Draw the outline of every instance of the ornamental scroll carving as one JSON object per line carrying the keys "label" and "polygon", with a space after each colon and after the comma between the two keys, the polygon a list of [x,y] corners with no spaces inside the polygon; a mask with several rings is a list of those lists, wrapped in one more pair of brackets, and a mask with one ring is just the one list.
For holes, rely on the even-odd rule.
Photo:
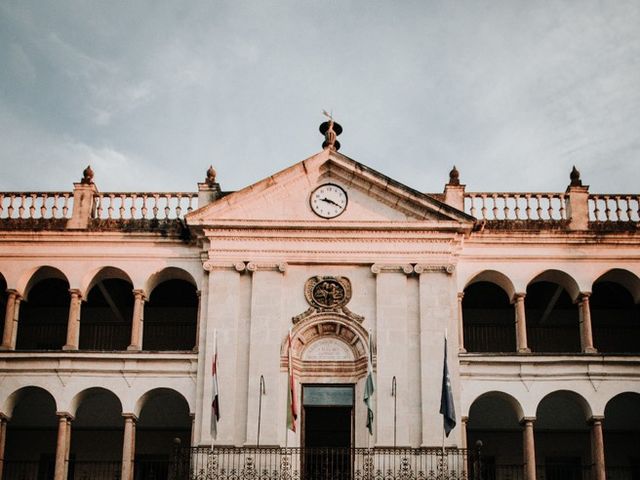
{"label": "ornamental scroll carving", "polygon": [[348,278],[339,276],[315,276],[310,278],[305,282],[304,291],[305,297],[310,306],[305,312],[292,318],[294,324],[315,314],[321,313],[332,312],[344,315],[358,322],[362,322],[364,318],[351,312],[345,305],[350,301],[352,295],[351,284]]}

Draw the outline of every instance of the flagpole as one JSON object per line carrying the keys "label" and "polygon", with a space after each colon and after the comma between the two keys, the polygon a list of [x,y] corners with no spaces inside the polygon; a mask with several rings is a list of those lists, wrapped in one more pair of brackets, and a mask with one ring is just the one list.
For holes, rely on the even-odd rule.
{"label": "flagpole", "polygon": [[[443,419],[442,432],[442,450],[443,460],[444,462],[445,446],[445,430],[444,421]],[[447,345],[448,329],[445,326],[444,338],[445,342],[445,361],[446,363],[447,351],[446,352]]]}
{"label": "flagpole", "polygon": [[256,448],[259,448],[260,442],[261,419],[262,396],[266,393],[264,377],[265,376],[261,375],[259,385],[259,403],[258,418],[257,433],[257,437]]}
{"label": "flagpole", "polygon": [[[214,396],[217,395],[216,389],[217,377],[217,329],[214,329],[214,341],[213,339],[214,347],[212,365],[212,369],[216,370],[212,372],[212,402],[214,401]],[[215,437],[217,436],[217,419],[214,420],[215,412],[212,404],[211,414],[212,418],[210,422],[212,426],[215,421],[215,436],[213,431],[211,431],[211,452],[214,448]]]}

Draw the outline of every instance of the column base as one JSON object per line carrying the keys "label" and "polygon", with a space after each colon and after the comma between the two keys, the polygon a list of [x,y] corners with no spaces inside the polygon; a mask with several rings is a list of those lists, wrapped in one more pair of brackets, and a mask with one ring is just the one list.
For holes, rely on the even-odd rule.
{"label": "column base", "polygon": [[531,353],[531,349],[527,347],[528,348],[518,348],[517,353]]}
{"label": "column base", "polygon": [[586,348],[585,348],[583,353],[598,353],[598,350],[596,348],[592,347],[588,347]]}
{"label": "column base", "polygon": [[127,347],[127,351],[141,351],[142,349],[142,347],[138,345],[130,345]]}
{"label": "column base", "polygon": [[62,346],[62,350],[66,351],[79,350],[79,347],[75,345],[67,345],[69,344]]}
{"label": "column base", "polygon": [[0,346],[0,351],[4,351],[15,350],[9,345],[7,345],[3,344],[1,345]]}

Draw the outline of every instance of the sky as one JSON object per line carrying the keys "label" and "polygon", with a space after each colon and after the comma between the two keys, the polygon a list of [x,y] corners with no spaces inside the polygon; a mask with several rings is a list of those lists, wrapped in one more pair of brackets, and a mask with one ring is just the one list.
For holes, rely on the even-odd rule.
{"label": "sky", "polygon": [[574,164],[592,193],[639,193],[640,185],[640,0],[547,0],[385,0],[274,0],[142,1],[0,0],[0,191],[70,191],[91,163],[99,191],[195,191],[211,164],[224,191],[241,189],[320,151],[323,139],[318,130],[324,108],[343,126],[340,152],[421,192],[441,192],[455,164],[468,191],[565,191]]}

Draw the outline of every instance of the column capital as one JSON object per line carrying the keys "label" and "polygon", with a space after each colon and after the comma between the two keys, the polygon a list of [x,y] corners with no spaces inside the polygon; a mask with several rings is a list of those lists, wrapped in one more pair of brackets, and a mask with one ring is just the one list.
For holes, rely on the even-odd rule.
{"label": "column capital", "polygon": [[146,292],[142,289],[133,289],[133,292],[135,299],[140,299],[143,301],[145,301],[147,299]]}
{"label": "column capital", "polygon": [[70,288],[68,291],[73,299],[74,296],[80,299],[82,299],[82,292],[80,289],[76,288]]}
{"label": "column capital", "polygon": [[468,416],[461,416],[461,422],[463,423],[467,423],[469,418]]}
{"label": "column capital", "polygon": [[450,275],[454,273],[456,268],[455,264],[415,264],[414,269],[415,273],[419,275],[425,273],[446,273]]}
{"label": "column capital", "polygon": [[285,274],[288,268],[288,264],[285,262],[248,262],[246,265],[246,270],[252,273],[259,271],[273,271]]}
{"label": "column capital", "polygon": [[414,271],[414,267],[410,264],[391,264],[375,263],[371,265],[371,272],[376,275],[383,273],[403,273],[406,275],[411,275]]}
{"label": "column capital", "polygon": [[536,417],[528,417],[524,416],[520,421],[520,425],[525,426],[531,424],[529,425],[533,425],[535,423],[536,419]]}
{"label": "column capital", "polygon": [[583,291],[585,292],[580,291],[578,297],[578,301],[588,301],[589,298],[592,294],[592,292],[588,291]]}
{"label": "column capital", "polygon": [[460,301],[464,298],[465,292],[463,291],[464,292],[459,292],[457,293],[457,297]]}
{"label": "column capital", "polygon": [[524,301],[524,300],[526,296],[526,292],[516,292],[513,294],[513,298],[512,303],[515,302],[520,301]]}
{"label": "column capital", "polygon": [[68,412],[64,411],[58,411],[57,410],[56,415],[60,421],[64,419],[69,421],[73,421],[75,418],[73,415]]}
{"label": "column capital", "polygon": [[16,299],[22,299],[22,295],[16,289],[10,288],[6,290],[7,295],[11,295]]}
{"label": "column capital", "polygon": [[122,413],[122,417],[126,420],[132,420],[135,424],[138,420],[138,416],[136,414],[132,413]]}
{"label": "column capital", "polygon": [[246,263],[242,261],[223,261],[205,260],[203,263],[203,269],[208,272],[220,270],[234,270],[241,273],[245,271],[247,267]]}
{"label": "column capital", "polygon": [[604,415],[593,415],[595,416],[591,416],[587,421],[588,424],[591,425],[598,424],[602,424],[605,418]]}
{"label": "column capital", "polygon": [[9,421],[11,417],[8,415],[2,412],[0,412],[0,422],[7,422]]}

